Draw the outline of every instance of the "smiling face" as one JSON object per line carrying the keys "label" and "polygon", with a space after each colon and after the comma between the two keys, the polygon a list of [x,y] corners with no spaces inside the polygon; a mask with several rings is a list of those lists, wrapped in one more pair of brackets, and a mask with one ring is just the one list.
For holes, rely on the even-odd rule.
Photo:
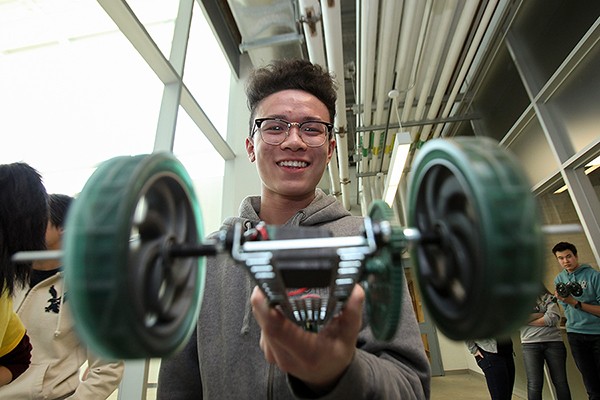
{"label": "smiling face", "polygon": [[[270,145],[262,141],[260,134],[256,131],[252,137],[246,139],[246,147],[250,161],[257,163],[257,167],[262,183],[261,194],[263,198],[280,198],[294,200],[306,199],[313,200],[315,189],[319,182],[332,155],[335,141],[330,139],[320,147],[309,147],[302,141],[297,127],[293,126],[285,140],[280,145]],[[330,122],[328,109],[318,98],[306,92],[299,90],[284,90],[270,95],[263,100],[257,108],[254,118],[261,118],[272,117],[279,118],[292,122],[301,122],[311,120]]]}

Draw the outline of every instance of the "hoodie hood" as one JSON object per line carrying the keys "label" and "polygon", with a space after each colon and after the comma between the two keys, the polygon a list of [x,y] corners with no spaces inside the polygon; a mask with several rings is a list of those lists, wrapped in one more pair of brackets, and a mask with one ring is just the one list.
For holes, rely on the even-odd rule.
{"label": "hoodie hood", "polygon": [[567,274],[575,276],[586,274],[588,271],[585,270],[593,269],[590,265],[586,264],[581,264],[571,273],[567,272]]}
{"label": "hoodie hood", "polygon": [[[315,192],[315,199],[305,208],[300,210],[283,225],[287,226],[319,226],[351,215],[337,200],[335,197],[325,194],[322,190],[317,188]],[[261,206],[261,200],[260,196],[249,196],[244,199],[239,208],[239,217],[229,217],[223,223],[221,229],[225,229],[231,227],[240,221],[245,227],[245,229],[250,229],[260,222],[259,214]]]}

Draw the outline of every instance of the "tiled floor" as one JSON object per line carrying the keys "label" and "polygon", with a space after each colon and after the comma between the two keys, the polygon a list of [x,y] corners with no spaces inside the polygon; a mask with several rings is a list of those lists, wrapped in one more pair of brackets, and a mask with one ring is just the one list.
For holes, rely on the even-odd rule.
{"label": "tiled floor", "polygon": [[[444,376],[433,377],[431,383],[431,400],[485,400],[490,398],[487,389],[484,377],[480,374],[464,372],[465,373],[449,373]],[[156,389],[153,387],[147,391],[147,400],[152,400],[156,399]],[[118,396],[117,391],[107,400],[117,400]],[[513,400],[524,400],[520,397],[513,395]],[[151,372],[155,372],[156,364],[151,367]]]}
{"label": "tiled floor", "polygon": [[[450,373],[444,376],[433,377],[431,383],[431,400],[481,400],[490,399],[486,384],[485,379],[482,375],[474,373],[466,373]],[[513,394],[513,400],[522,400],[522,398]]]}

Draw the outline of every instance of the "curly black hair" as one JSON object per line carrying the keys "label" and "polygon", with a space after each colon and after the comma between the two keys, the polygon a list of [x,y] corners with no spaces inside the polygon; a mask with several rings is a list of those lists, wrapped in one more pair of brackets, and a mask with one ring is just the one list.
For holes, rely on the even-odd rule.
{"label": "curly black hair", "polygon": [[252,133],[256,109],[263,99],[274,93],[285,90],[296,89],[308,92],[316,97],[325,104],[329,112],[330,122],[334,121],[336,112],[335,105],[337,98],[337,84],[333,76],[321,66],[302,59],[280,59],[273,62],[263,67],[253,70],[246,84],[246,92],[248,105],[250,112],[250,133]]}

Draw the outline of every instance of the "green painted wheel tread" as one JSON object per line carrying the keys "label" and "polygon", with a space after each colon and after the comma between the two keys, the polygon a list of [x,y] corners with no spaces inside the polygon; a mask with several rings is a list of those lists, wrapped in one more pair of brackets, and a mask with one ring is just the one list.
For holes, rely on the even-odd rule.
{"label": "green painted wheel tread", "polygon": [[[65,232],[65,275],[71,307],[79,332],[83,339],[96,353],[112,358],[137,358],[158,357],[171,354],[183,346],[193,330],[200,304],[204,281],[204,260],[191,259],[159,262],[159,245],[167,236],[176,242],[197,241],[202,237],[202,221],[191,181],[184,168],[170,153],[158,153],[150,155],[118,157],[102,163],[88,181],[69,212]],[[148,204],[148,211],[141,223],[149,225],[149,230],[143,225],[135,226],[134,217],[141,203]],[[183,284],[184,277],[190,280]],[[136,241],[135,232],[139,233]]]}
{"label": "green painted wheel tread", "polygon": [[[404,271],[402,261],[402,253],[405,247],[405,241],[401,228],[391,223],[391,237],[388,243],[378,247],[377,253],[366,262],[366,303],[371,329],[375,337],[380,340],[390,340],[395,334],[400,321],[402,305],[402,298],[404,286]],[[385,221],[393,222],[393,212],[385,202],[377,200],[370,205],[369,216],[374,223]]]}
{"label": "green painted wheel tread", "polygon": [[543,243],[536,204],[524,173],[510,153],[489,138],[457,138],[452,140],[433,140],[425,144],[414,162],[409,197],[409,224],[425,235],[438,235],[442,241],[437,244],[417,244],[412,252],[418,282],[426,305],[440,329],[446,336],[456,340],[487,337],[509,333],[523,323],[535,298],[541,279]]}

